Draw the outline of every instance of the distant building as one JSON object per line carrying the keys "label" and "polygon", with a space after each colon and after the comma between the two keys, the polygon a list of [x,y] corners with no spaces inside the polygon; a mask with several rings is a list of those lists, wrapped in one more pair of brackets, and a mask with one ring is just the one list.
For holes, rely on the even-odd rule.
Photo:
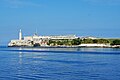
{"label": "distant building", "polygon": [[88,37],[81,37],[81,39],[98,39],[98,38],[90,36],[86,36]]}
{"label": "distant building", "polygon": [[10,46],[32,46],[31,40],[24,40],[22,37],[22,33],[21,28],[19,34],[19,39],[17,40],[11,40],[9,44],[7,45]]}
{"label": "distant building", "polygon": [[49,46],[47,44],[50,39],[56,39],[54,40],[59,39],[74,39],[79,38],[74,35],[70,35],[62,36],[63,35],[55,36],[39,36],[36,34],[35,34],[32,36],[25,36],[23,39],[22,34],[21,28],[19,34],[19,39],[17,40],[11,40],[9,44],[7,45],[10,46]]}
{"label": "distant building", "polygon": [[20,28],[19,36],[19,40],[22,40],[22,33]]}

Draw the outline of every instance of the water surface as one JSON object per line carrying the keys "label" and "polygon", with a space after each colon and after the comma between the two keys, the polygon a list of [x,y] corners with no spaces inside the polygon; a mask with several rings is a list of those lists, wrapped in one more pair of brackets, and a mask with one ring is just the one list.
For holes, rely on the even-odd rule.
{"label": "water surface", "polygon": [[120,80],[120,49],[106,48],[16,48],[0,47],[0,80]]}

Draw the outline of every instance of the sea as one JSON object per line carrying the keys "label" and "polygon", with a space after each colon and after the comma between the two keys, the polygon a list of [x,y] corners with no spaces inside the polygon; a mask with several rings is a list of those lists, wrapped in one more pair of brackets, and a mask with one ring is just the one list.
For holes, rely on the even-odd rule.
{"label": "sea", "polygon": [[120,48],[29,48],[11,47],[1,46],[0,49],[0,80],[120,80]]}

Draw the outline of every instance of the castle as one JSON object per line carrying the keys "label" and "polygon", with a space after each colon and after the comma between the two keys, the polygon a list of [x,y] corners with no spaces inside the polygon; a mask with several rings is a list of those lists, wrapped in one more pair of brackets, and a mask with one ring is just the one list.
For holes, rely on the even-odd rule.
{"label": "castle", "polygon": [[27,36],[23,37],[22,34],[21,28],[19,34],[19,39],[13,40],[11,40],[9,44],[7,45],[11,47],[14,46],[26,46],[30,47],[35,46],[49,46],[47,44],[49,40],[54,39],[54,40],[61,39],[74,39],[79,38],[74,35],[70,35],[62,36],[64,35],[54,36],[38,36],[36,33],[32,36]]}

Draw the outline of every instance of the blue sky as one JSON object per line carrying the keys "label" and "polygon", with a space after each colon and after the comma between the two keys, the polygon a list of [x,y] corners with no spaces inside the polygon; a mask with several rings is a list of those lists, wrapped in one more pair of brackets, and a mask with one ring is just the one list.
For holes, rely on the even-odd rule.
{"label": "blue sky", "polygon": [[21,28],[24,36],[31,35],[33,35],[37,28],[37,30],[39,35],[57,35],[61,34],[64,35],[71,34],[75,34],[78,36],[87,36],[106,37],[110,37],[119,38],[120,36],[120,0],[0,0],[0,44],[7,44],[11,39],[15,39],[18,38],[18,32]]}

